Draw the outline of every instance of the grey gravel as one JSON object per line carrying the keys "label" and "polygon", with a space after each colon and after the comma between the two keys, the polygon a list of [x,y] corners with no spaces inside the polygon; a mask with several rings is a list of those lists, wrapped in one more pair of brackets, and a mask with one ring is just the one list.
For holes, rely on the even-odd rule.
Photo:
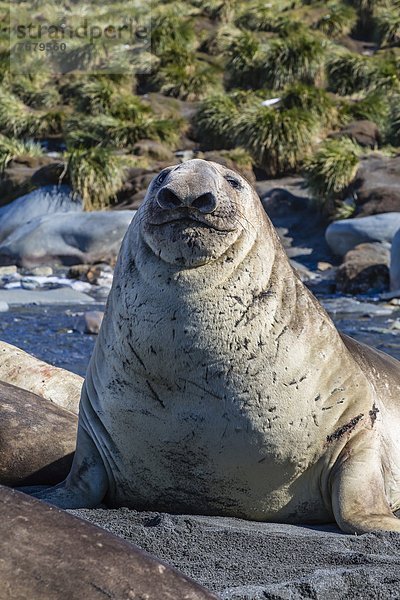
{"label": "grey gravel", "polygon": [[400,533],[380,533],[357,536],[343,534],[335,526],[311,527],[245,521],[240,519],[141,512],[122,508],[117,510],[95,509],[82,509],[69,512],[88,520],[139,546],[174,566],[209,589],[218,593],[223,600],[296,599],[335,600],[350,599],[379,600],[400,598]]}

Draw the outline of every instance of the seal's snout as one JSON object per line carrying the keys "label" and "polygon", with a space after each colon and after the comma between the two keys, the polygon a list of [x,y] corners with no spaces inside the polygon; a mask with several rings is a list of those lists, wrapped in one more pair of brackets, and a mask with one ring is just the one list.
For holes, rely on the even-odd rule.
{"label": "seal's snout", "polygon": [[203,214],[211,214],[216,210],[218,202],[216,194],[210,191],[196,196],[192,194],[188,194],[180,193],[168,187],[163,187],[158,193],[156,199],[159,206],[165,210],[171,210],[179,208],[192,208]]}

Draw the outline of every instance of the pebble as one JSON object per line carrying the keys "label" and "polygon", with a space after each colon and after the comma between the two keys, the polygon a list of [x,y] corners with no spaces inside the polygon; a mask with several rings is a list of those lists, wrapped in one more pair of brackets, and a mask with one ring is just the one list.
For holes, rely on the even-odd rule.
{"label": "pebble", "polygon": [[7,302],[1,301],[0,302],[0,313],[5,312],[7,312],[9,310],[9,306]]}
{"label": "pebble", "polygon": [[327,271],[333,268],[333,265],[330,263],[322,261],[319,261],[317,265],[317,269],[322,272]]}
{"label": "pebble", "polygon": [[53,271],[52,267],[48,266],[38,266],[40,267],[35,267],[31,269],[24,272],[24,275],[29,276],[34,276],[49,277],[53,275]]}
{"label": "pebble", "polygon": [[85,323],[85,333],[94,334],[98,334],[104,317],[104,312],[100,311],[91,311],[85,313],[84,317]]}
{"label": "pebble", "polygon": [[12,275],[16,273],[17,273],[17,268],[14,264],[13,266],[0,266],[0,278],[7,275]]}

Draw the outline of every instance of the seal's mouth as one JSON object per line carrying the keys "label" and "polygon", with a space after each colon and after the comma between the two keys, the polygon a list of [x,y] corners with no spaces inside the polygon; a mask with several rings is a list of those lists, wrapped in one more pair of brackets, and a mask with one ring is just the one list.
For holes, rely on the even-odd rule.
{"label": "seal's mouth", "polygon": [[186,228],[207,229],[225,233],[233,231],[235,227],[221,227],[216,223],[200,217],[196,214],[185,211],[184,213],[176,214],[171,214],[170,212],[164,216],[161,214],[155,219],[149,220],[149,225],[156,227],[160,227],[166,225],[179,225],[182,229]]}

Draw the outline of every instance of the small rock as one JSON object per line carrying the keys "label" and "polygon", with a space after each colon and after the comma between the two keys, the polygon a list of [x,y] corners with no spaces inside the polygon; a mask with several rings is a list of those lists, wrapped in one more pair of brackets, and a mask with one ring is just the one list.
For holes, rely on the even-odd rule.
{"label": "small rock", "polygon": [[366,120],[361,120],[359,121],[355,121],[350,123],[344,127],[338,132],[333,133],[328,137],[337,138],[348,137],[361,146],[374,149],[381,145],[381,135],[377,125],[373,122]]}
{"label": "small rock", "polygon": [[390,306],[391,305],[396,306],[400,306],[400,298],[394,298],[389,301]]}
{"label": "small rock", "polygon": [[0,266],[0,277],[2,277],[8,275],[12,275],[16,273],[17,273],[17,267],[14,265],[10,266]]}
{"label": "small rock", "polygon": [[113,276],[113,268],[107,262],[94,265],[87,265],[83,264],[74,266],[69,269],[67,276],[70,279],[76,279],[80,281],[87,282],[93,285],[106,286],[111,287]]}
{"label": "small rock", "polygon": [[49,277],[53,275],[53,269],[49,266],[39,266],[28,270],[24,274],[28,276]]}
{"label": "small rock", "polygon": [[357,216],[362,217],[382,213],[391,213],[400,211],[400,154],[393,157],[384,156],[377,153],[371,153],[360,160],[360,166],[354,183],[356,198],[356,202],[358,207]]}
{"label": "small rock", "polygon": [[389,289],[389,278],[390,250],[388,245],[379,243],[365,243],[357,246],[346,254],[343,263],[338,269],[336,277],[338,291],[352,294],[379,293]]}
{"label": "small rock", "polygon": [[85,313],[84,317],[85,323],[85,333],[92,334],[98,334],[104,317],[104,312],[100,311],[91,311]]}
{"label": "small rock", "polygon": [[[400,320],[396,320],[390,325],[390,329],[395,330],[400,330]],[[400,305],[400,300],[399,303]]]}
{"label": "small rock", "polygon": [[334,268],[332,264],[327,262],[321,261],[317,263],[317,269],[322,272],[327,271],[333,268]]}
{"label": "small rock", "polygon": [[6,302],[2,301],[0,301],[0,313],[3,312],[7,312],[9,310],[9,306]]}

